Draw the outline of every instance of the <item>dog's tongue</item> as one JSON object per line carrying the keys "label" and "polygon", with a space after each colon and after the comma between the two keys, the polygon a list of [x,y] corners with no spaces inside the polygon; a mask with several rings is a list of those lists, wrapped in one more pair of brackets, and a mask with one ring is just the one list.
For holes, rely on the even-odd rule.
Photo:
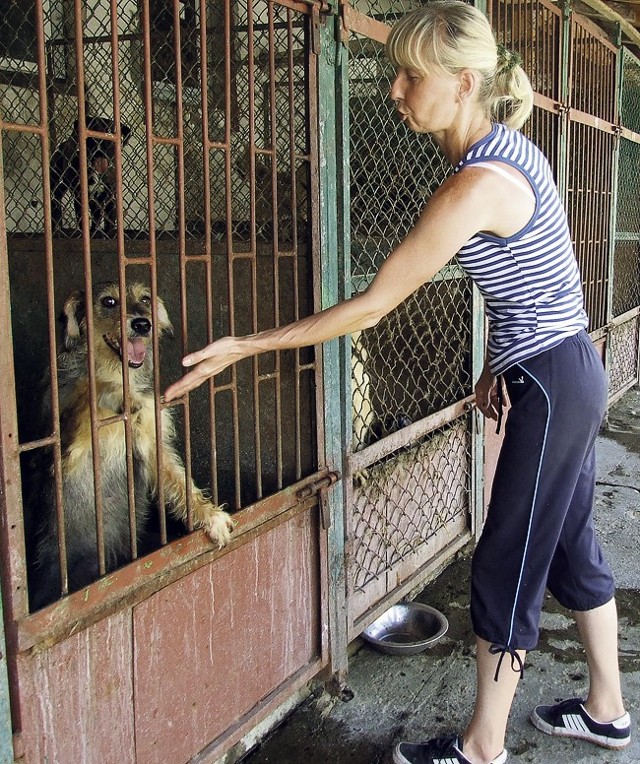
{"label": "dog's tongue", "polygon": [[144,361],[146,352],[144,341],[140,338],[137,338],[127,341],[128,358],[128,362],[139,367]]}

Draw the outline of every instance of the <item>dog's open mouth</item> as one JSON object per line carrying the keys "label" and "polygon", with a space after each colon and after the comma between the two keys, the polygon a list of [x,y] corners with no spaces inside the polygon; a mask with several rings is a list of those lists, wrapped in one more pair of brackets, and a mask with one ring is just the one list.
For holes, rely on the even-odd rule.
{"label": "dog's open mouth", "polygon": [[[138,368],[143,365],[146,355],[147,349],[143,338],[139,337],[131,339],[127,339],[127,359],[129,367]],[[103,338],[106,344],[122,359],[123,357],[121,345],[118,337],[111,334],[104,334]]]}

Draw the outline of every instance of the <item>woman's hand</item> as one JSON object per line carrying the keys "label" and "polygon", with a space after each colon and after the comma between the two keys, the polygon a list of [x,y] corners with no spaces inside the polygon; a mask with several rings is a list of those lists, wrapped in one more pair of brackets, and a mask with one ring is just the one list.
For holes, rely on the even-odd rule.
{"label": "woman's hand", "polygon": [[485,417],[490,419],[497,420],[500,404],[498,396],[496,378],[490,371],[486,364],[482,373],[475,386],[475,390],[476,406]]}
{"label": "woman's hand", "polygon": [[191,391],[213,376],[221,372],[230,365],[250,355],[241,345],[240,338],[232,337],[225,337],[215,341],[202,349],[184,357],[182,361],[184,367],[195,367],[179,380],[168,387],[164,395],[165,401],[171,401]]}

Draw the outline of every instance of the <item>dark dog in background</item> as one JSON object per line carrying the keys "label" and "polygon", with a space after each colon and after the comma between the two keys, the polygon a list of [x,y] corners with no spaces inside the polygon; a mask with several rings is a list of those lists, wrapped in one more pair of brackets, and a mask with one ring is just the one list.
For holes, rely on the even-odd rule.
{"label": "dark dog in background", "polygon": [[[86,141],[90,230],[93,235],[114,236],[116,231],[115,166],[115,142],[108,140],[89,136]],[[82,207],[79,130],[79,122],[75,120],[72,134],[52,153],[50,171],[52,222],[54,231],[61,231],[63,224],[63,203],[65,195],[69,193],[73,200],[77,230],[81,229]],[[86,123],[89,130],[106,133],[115,133],[115,121],[102,117],[87,117]],[[127,145],[131,131],[127,125],[121,124],[122,147]]]}
{"label": "dark dog in background", "polygon": [[[228,514],[211,502],[195,484],[187,485],[184,467],[174,445],[175,429],[169,408],[162,409],[161,476],[158,472],[152,343],[153,331],[160,336],[173,333],[164,302],[157,300],[157,326],[152,325],[151,291],[144,284],[130,283],[126,290],[126,326],[120,330],[120,297],[118,283],[97,285],[93,295],[93,347],[98,418],[102,421],[123,413],[123,364],[128,374],[136,532],[138,539],[143,538],[152,502],[162,484],[164,499],[174,517],[186,522],[188,492],[194,526],[205,529],[211,540],[221,548],[228,542],[233,524]],[[88,346],[84,292],[75,292],[66,300],[63,311],[64,349],[58,356],[58,384],[62,462],[62,490],[69,591],[76,591],[99,577],[88,368]],[[100,471],[105,559],[107,572],[130,560],[131,534],[124,421],[115,421],[99,428]],[[30,593],[32,611],[60,597],[59,538],[53,467],[51,458],[34,483],[34,503],[28,505],[32,541]],[[45,414],[51,423],[51,390],[45,396]]]}

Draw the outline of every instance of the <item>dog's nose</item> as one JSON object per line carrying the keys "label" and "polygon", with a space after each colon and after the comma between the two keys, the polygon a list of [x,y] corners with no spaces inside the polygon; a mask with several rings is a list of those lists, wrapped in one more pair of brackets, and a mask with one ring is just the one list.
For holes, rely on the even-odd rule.
{"label": "dog's nose", "polygon": [[131,325],[132,330],[138,334],[143,336],[149,334],[151,327],[151,322],[146,318],[139,317],[132,320]]}

